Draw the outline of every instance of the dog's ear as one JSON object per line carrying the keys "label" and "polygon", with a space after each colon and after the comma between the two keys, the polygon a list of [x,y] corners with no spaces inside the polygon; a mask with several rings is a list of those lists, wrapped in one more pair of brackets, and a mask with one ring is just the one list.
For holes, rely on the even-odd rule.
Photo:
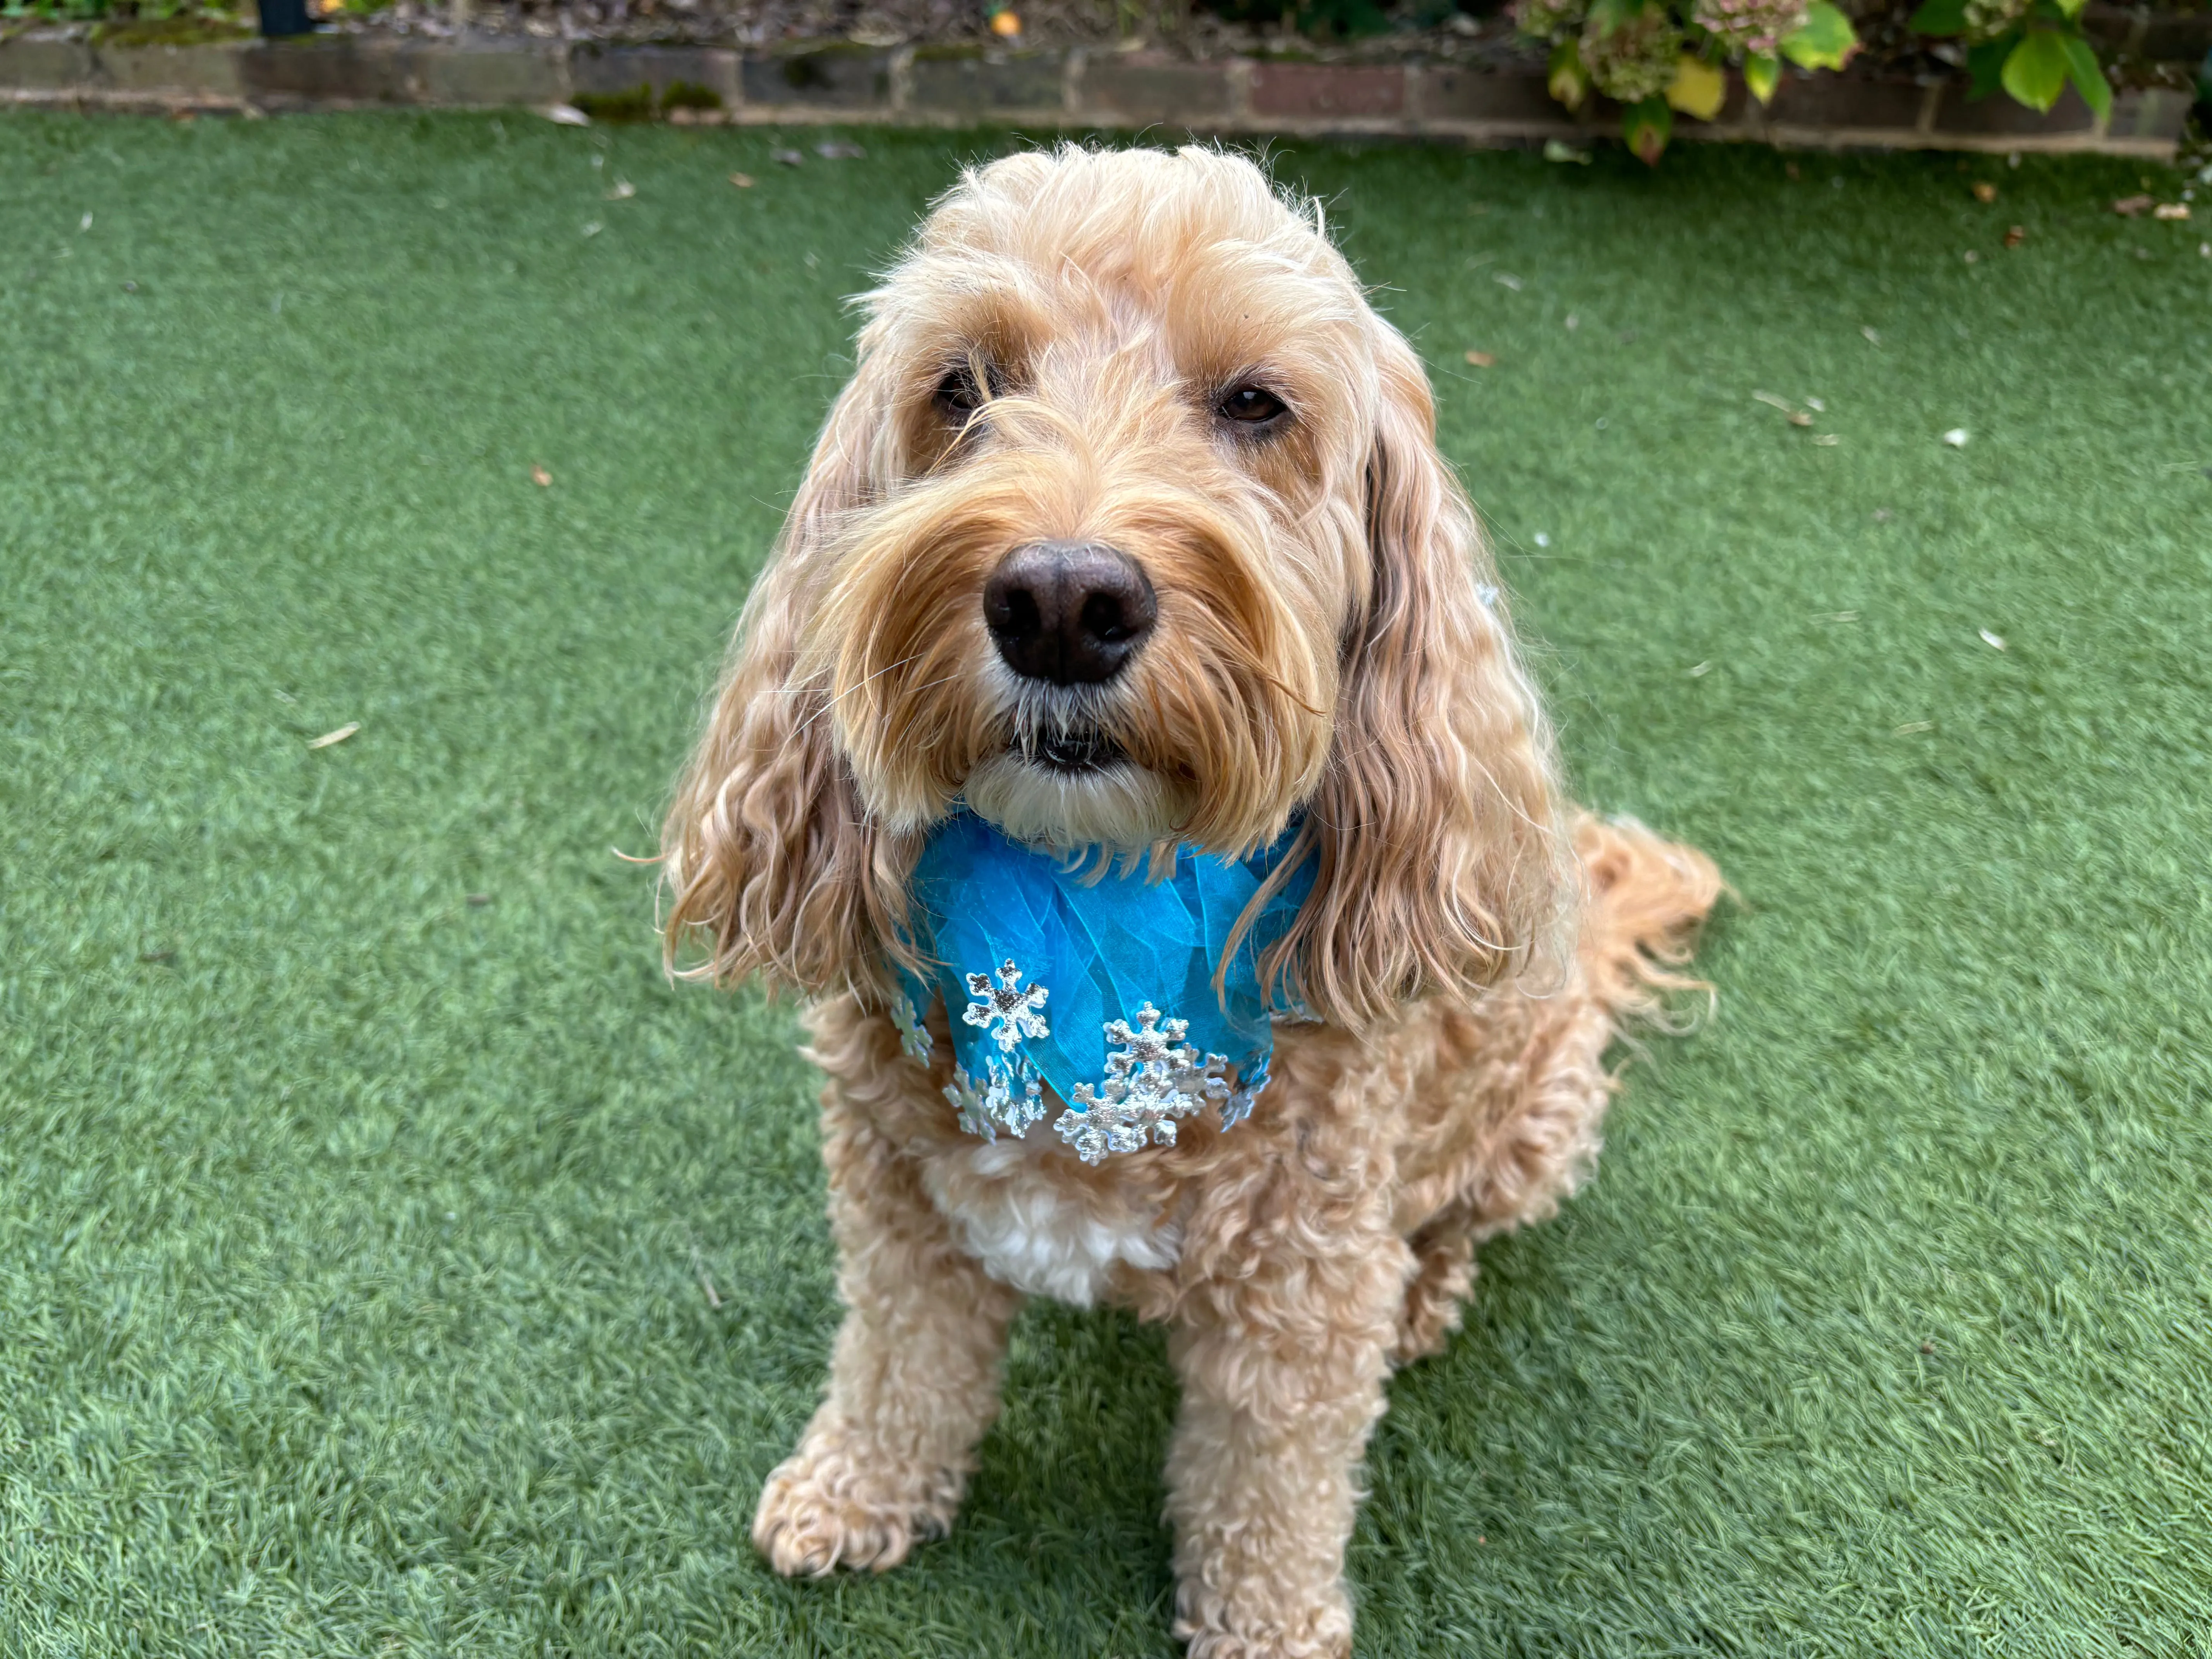
{"label": "dog's ear", "polygon": [[1380,381],[1376,431],[1364,481],[1371,592],[1348,627],[1336,726],[1328,773],[1309,810],[1305,833],[1317,862],[1316,882],[1280,957],[1312,1012],[1356,1030],[1382,1018],[1406,1000],[1433,991],[1468,998],[1546,955],[1568,878],[1550,738],[1532,687],[1516,658],[1504,605],[1470,504],[1434,444],[1434,410],[1425,372],[1401,335],[1375,322]]}
{"label": "dog's ear", "polygon": [[809,994],[838,989],[869,979],[903,921],[902,848],[889,845],[860,811],[853,779],[832,742],[826,683],[801,671],[799,640],[823,581],[839,521],[884,488],[892,466],[885,395],[866,368],[847,386],[825,425],[776,547],[745,605],[703,732],[678,783],[663,828],[664,940],[672,966],[687,939],[702,943],[708,956],[683,971],[726,984],[750,975]]}

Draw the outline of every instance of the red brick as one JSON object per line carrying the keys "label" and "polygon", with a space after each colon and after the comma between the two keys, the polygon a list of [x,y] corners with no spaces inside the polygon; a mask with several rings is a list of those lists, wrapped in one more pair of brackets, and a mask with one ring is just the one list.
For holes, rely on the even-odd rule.
{"label": "red brick", "polygon": [[1250,104],[1255,115],[1299,119],[1399,118],[1405,113],[1405,76],[1401,68],[1323,64],[1261,64],[1253,66]]}

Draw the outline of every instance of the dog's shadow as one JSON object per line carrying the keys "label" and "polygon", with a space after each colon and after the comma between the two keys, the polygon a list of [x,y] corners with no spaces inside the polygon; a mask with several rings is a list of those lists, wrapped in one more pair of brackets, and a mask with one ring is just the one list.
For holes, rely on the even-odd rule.
{"label": "dog's shadow", "polygon": [[1036,1300],[1018,1318],[1010,1340],[1002,1414],[980,1449],[980,1462],[951,1542],[965,1558],[1001,1557],[1016,1565],[1048,1599],[1134,1612],[1138,1629],[1164,1630],[1171,1601],[1170,1540],[1162,1519],[1165,1494],[1162,1475],[1178,1395],[1162,1331],[1117,1310],[1082,1310]]}

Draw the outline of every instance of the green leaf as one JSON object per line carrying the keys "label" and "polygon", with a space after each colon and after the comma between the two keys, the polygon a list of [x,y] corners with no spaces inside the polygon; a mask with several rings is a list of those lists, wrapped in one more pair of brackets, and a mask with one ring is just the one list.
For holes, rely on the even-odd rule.
{"label": "green leaf", "polygon": [[2016,28],[1990,40],[1969,47],[1966,67],[1971,79],[1970,100],[1980,100],[2000,88],[2003,65],[2013,47],[2021,39],[2021,32]]}
{"label": "green leaf", "polygon": [[2058,12],[2069,21],[2076,19],[2086,7],[2087,0],[2052,0]]}
{"label": "green leaf", "polygon": [[2032,28],[2004,59],[2001,75],[2002,87],[2016,101],[2040,112],[2049,112],[2063,93],[2070,66],[2065,44],[2053,30]]}
{"label": "green leaf", "polygon": [[1586,98],[1589,87],[1589,75],[1581,58],[1577,41],[1571,37],[1555,46],[1550,58],[1547,76],[1547,88],[1554,99],[1571,112],[1578,110]]}
{"label": "green leaf", "polygon": [[1815,0],[1808,10],[1807,23],[1779,43],[1781,53],[1806,69],[1842,69],[1860,46],[1850,19],[1830,0]]}
{"label": "green leaf", "polygon": [[2112,89],[2094,49],[2084,37],[2075,34],[2063,39],[2071,80],[2092,110],[2100,117],[2108,116],[2112,104]]}
{"label": "green leaf", "polygon": [[1781,64],[1779,58],[1772,54],[1750,54],[1744,59],[1742,71],[1747,87],[1763,106],[1771,102],[1780,76]]}
{"label": "green leaf", "polygon": [[1648,165],[1656,167],[1668,144],[1673,128],[1673,112],[1663,95],[1648,98],[1627,108],[1623,117],[1623,136],[1634,153]]}
{"label": "green leaf", "polygon": [[1966,27],[1966,0],[1928,0],[1911,15],[1907,26],[1913,33],[1932,37],[1954,36],[1965,33]]}

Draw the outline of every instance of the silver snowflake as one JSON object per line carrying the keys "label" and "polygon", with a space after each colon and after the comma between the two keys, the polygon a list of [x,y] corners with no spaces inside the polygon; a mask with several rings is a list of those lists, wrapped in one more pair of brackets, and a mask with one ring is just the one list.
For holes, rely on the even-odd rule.
{"label": "silver snowflake", "polygon": [[942,1092],[957,1110],[962,1129],[993,1142],[1000,1128],[1019,1139],[1043,1116],[1042,1083],[1025,1061],[1006,1062],[992,1056],[987,1060],[984,1086],[979,1090],[975,1079],[963,1067],[955,1066],[954,1080]]}
{"label": "silver snowflake", "polygon": [[1200,1055],[1183,1042],[1188,1023],[1164,1017],[1148,1002],[1138,1012],[1135,1024],[1119,1019],[1105,1023],[1104,1033],[1115,1048],[1107,1058],[1107,1076],[1101,1089],[1079,1084],[1072,1097],[1073,1109],[1056,1120],[1054,1128],[1085,1163],[1097,1164],[1110,1153],[1139,1150],[1149,1137],[1157,1145],[1175,1145],[1177,1121],[1210,1101],[1227,1111],[1232,1094],[1223,1073],[1228,1061],[1223,1054]]}
{"label": "silver snowflake", "polygon": [[1024,1037],[1048,1038],[1049,1028],[1039,1012],[1048,999],[1048,988],[1039,984],[1024,991],[1019,986],[1023,973],[1010,957],[1003,963],[996,985],[987,973],[969,973],[965,980],[974,1001],[963,1012],[963,1023],[982,1029],[994,1037],[1003,1053],[1011,1054]]}
{"label": "silver snowflake", "polygon": [[895,997],[889,1010],[890,1017],[899,1034],[901,1048],[906,1055],[918,1062],[927,1066],[933,1053],[933,1038],[918,1015],[912,1001],[902,993]]}
{"label": "silver snowflake", "polygon": [[1259,1095],[1266,1086],[1267,1079],[1264,1072],[1255,1080],[1247,1083],[1241,1077],[1238,1085],[1229,1091],[1219,1105],[1219,1123],[1224,1131],[1230,1129],[1249,1118]]}

